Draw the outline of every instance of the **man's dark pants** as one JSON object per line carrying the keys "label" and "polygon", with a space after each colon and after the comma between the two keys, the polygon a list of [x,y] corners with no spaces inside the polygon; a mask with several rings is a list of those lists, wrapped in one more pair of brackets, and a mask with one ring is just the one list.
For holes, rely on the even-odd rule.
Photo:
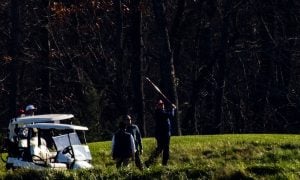
{"label": "man's dark pants", "polygon": [[162,161],[162,165],[167,165],[169,158],[169,152],[170,136],[167,136],[163,137],[156,137],[157,142],[157,146],[155,150],[152,153],[148,160],[148,161],[145,162],[146,166],[148,166],[152,164],[161,153],[163,153]]}
{"label": "man's dark pants", "polygon": [[141,170],[143,170],[143,166],[142,162],[140,158],[140,153],[141,152],[137,151],[135,153],[135,163],[137,167]]}

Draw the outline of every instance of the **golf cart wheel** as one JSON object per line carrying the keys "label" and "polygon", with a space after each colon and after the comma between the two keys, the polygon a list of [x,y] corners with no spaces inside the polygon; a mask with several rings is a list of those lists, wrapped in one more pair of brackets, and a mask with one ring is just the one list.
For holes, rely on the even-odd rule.
{"label": "golf cart wheel", "polygon": [[6,163],[6,168],[7,170],[12,169],[13,169],[13,164],[11,163]]}

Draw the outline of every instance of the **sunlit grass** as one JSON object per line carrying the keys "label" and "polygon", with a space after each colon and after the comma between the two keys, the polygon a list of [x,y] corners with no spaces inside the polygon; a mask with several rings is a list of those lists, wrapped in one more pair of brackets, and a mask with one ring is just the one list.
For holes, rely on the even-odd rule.
{"label": "sunlit grass", "polygon": [[[138,179],[193,179],[197,178],[206,179],[300,179],[300,135],[262,134],[238,134],[234,135],[212,135],[171,137],[170,160],[167,167],[161,166],[161,157],[153,166],[141,172],[131,162],[129,167],[121,170],[116,170],[114,162],[111,157],[111,141],[88,143],[92,153],[94,169],[90,170],[72,171],[45,171],[42,177],[48,177],[48,179],[109,179],[121,178]],[[143,138],[144,153],[141,157],[144,162],[148,158],[151,152],[155,147],[155,138]],[[25,171],[7,172],[4,167],[4,163],[0,163],[0,176],[3,177],[19,179],[18,177],[24,178],[28,172]],[[29,172],[39,179],[41,174],[36,174]]]}

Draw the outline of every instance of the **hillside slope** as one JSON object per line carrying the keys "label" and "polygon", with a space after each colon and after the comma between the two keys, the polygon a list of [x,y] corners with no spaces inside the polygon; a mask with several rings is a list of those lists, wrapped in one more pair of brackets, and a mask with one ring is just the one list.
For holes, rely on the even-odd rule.
{"label": "hillside slope", "polygon": [[[3,165],[1,165],[2,169],[3,177],[9,178],[20,178],[36,176],[36,179],[44,179],[46,175],[50,178],[80,179],[88,177],[90,179],[116,178],[127,179],[143,178],[144,179],[167,179],[171,178],[180,179],[192,179],[196,178],[205,179],[300,179],[300,135],[264,134],[237,134],[233,135],[218,135],[188,136],[172,137],[170,150],[171,154],[169,165],[166,168],[160,165],[161,158],[156,164],[141,172],[131,163],[129,167],[118,171],[110,155],[111,141],[89,143],[92,154],[95,169],[86,171],[64,171],[60,172],[48,171],[37,173],[33,171],[20,171],[4,173]],[[143,138],[144,148],[144,153],[141,158],[145,161],[155,147],[155,140],[152,138]]]}

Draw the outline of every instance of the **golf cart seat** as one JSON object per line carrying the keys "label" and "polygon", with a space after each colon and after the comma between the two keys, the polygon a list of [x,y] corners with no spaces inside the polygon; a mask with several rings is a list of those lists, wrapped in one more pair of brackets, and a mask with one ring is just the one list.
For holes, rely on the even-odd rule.
{"label": "golf cart seat", "polygon": [[37,145],[31,145],[30,147],[30,151],[32,158],[33,161],[42,161],[46,162],[49,161],[50,163],[51,159],[54,159],[56,155],[56,152],[54,155],[51,151],[50,153],[49,149],[44,145],[35,146]]}
{"label": "golf cart seat", "polygon": [[39,146],[31,146],[31,150],[32,160],[35,164],[41,165],[53,168],[62,169],[67,169],[67,164],[65,163],[59,163],[55,162],[55,158],[57,153],[55,152],[50,152],[46,146],[45,145],[41,145]]}

